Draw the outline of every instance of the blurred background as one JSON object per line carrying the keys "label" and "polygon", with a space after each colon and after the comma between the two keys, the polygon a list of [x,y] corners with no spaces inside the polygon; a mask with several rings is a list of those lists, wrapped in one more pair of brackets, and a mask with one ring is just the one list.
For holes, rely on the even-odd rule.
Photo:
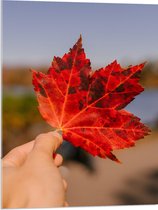
{"label": "blurred background", "polygon": [[143,5],[92,3],[70,3],[3,1],[3,83],[2,105],[3,131],[2,151],[4,155],[13,148],[35,138],[38,134],[52,130],[50,126],[46,124],[40,115],[37,109],[37,103],[32,85],[31,68],[41,71],[46,72],[51,63],[53,56],[62,56],[76,41],[81,33],[83,37],[83,46],[94,70],[110,63],[116,59],[123,66],[133,65],[148,61],[142,73],[140,82],[146,90],[125,108],[142,119],[142,122],[147,124],[152,130],[151,134],[142,141],[137,142],[135,147],[113,152],[122,162],[122,164],[118,164],[107,159],[95,158],[85,152],[81,149],[75,148],[68,143],[64,142],[59,151],[64,157],[64,165],[61,169],[69,185],[67,197],[70,206],[94,206],[117,205],[148,204],[153,204],[158,203],[158,90],[158,29],[157,25],[158,17],[158,5]]}

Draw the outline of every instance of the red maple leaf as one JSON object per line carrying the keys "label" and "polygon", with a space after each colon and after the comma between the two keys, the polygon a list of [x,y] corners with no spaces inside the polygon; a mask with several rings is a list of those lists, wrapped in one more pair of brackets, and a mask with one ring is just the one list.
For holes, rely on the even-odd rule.
{"label": "red maple leaf", "polygon": [[124,148],[130,147],[134,145],[136,140],[143,138],[150,131],[147,127],[141,123],[139,118],[128,112],[122,109],[137,96],[143,89],[139,83],[140,74],[144,64],[129,67],[125,69],[123,68],[115,61],[106,67],[93,72],[90,66],[90,60],[86,58],[86,56],[82,47],[82,39],[81,36],[77,42],[70,51],[61,58],[55,56],[47,74],[44,74],[33,70],[33,83],[39,105],[39,110],[43,118],[54,128],[62,131],[63,138],[78,147],[78,146],[84,149],[91,154],[95,156],[97,155],[103,158],[107,157],[113,160],[118,161],[111,151]]}

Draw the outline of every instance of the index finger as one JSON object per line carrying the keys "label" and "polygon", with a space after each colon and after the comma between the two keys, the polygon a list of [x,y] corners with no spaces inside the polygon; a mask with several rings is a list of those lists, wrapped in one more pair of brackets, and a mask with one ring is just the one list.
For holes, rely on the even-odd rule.
{"label": "index finger", "polygon": [[21,165],[25,160],[27,156],[31,151],[33,148],[34,142],[36,141],[32,140],[34,141],[31,141],[27,143],[20,146],[16,147],[9,152],[2,160],[3,160],[3,165],[4,167],[9,166],[16,167]]}

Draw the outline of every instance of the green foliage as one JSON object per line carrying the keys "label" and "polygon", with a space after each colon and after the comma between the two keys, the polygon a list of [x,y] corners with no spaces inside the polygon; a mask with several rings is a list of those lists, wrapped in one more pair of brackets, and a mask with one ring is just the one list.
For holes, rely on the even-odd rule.
{"label": "green foliage", "polygon": [[37,122],[41,119],[38,113],[37,107],[37,103],[34,96],[30,95],[22,96],[3,96],[3,103],[2,107],[3,111],[3,125],[8,128],[10,127],[15,128],[20,127],[22,128],[31,124]]}
{"label": "green foliage", "polygon": [[3,128],[2,132],[3,136],[3,152],[2,150],[3,155],[4,155],[12,149],[17,146],[25,143],[33,139],[39,134],[43,132],[47,132],[50,131],[50,127],[48,127],[41,117],[38,111],[37,107],[37,103],[35,99],[35,96],[31,94],[13,95],[10,92],[9,94],[4,91],[2,106],[2,110],[3,112],[2,116],[3,120]]}

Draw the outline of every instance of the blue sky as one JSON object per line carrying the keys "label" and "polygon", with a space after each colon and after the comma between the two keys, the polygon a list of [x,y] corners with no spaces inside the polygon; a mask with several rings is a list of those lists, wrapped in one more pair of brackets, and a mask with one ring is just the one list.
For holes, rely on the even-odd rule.
{"label": "blue sky", "polygon": [[3,1],[3,63],[6,65],[20,65],[32,67],[43,65],[49,66],[54,55],[57,56],[61,56],[68,51],[69,48],[73,46],[81,33],[83,37],[83,45],[87,54],[87,57],[91,59],[92,67],[101,67],[106,65],[116,59],[122,64],[135,64],[140,62],[158,59],[158,29],[157,25],[158,19],[158,5],[134,5],[126,4],[88,3],[66,3],[44,2],[29,2]]}

